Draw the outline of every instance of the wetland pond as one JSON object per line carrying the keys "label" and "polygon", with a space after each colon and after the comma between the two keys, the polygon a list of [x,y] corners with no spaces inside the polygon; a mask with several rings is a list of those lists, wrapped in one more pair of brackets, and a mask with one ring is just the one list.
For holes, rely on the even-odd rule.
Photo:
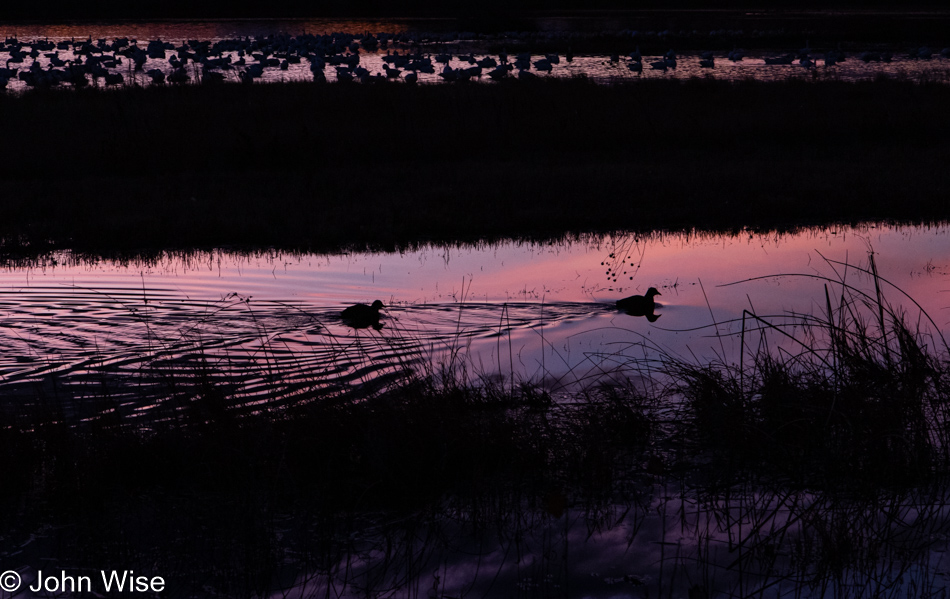
{"label": "wetland pond", "polygon": [[[0,273],[0,382],[8,398],[33,396],[44,389],[75,400],[107,390],[133,415],[147,413],[164,394],[163,381],[170,371],[208,375],[249,406],[300,401],[384,382],[407,368],[435,370],[450,362],[472,380],[530,382],[552,393],[569,393],[633,377],[639,361],[668,355],[706,360],[736,360],[742,343],[750,343],[751,315],[777,323],[793,314],[821,314],[825,308],[825,286],[835,298],[841,281],[873,294],[872,279],[852,267],[868,267],[868,251],[874,251],[880,275],[895,287],[883,290],[886,299],[926,330],[946,328],[950,264],[950,228],[939,226],[872,225],[807,229],[794,233],[740,231],[734,235],[670,233],[593,236],[548,243],[517,242],[449,247],[426,247],[397,253],[293,254],[270,251],[234,253],[223,250],[182,254],[167,252],[146,261],[119,262],[61,254],[18,265],[7,265]],[[348,304],[383,301],[382,329],[353,329],[341,322],[340,312]],[[655,322],[618,311],[614,302],[652,287],[659,289]]]}
{"label": "wetland pond", "polygon": [[[948,519],[946,369],[950,268],[950,225],[867,224],[770,231],[583,234],[559,240],[421,246],[397,252],[297,253],[269,249],[163,252],[139,259],[114,259],[63,252],[0,265],[0,399],[12,425],[0,429],[0,449],[23,448],[24,467],[0,549],[0,571],[17,570],[29,585],[40,569],[126,567],[168,576],[169,596],[364,597],[946,597]],[[14,94],[59,69],[74,68],[72,85],[101,85],[106,72],[123,85],[148,85],[182,69],[168,59],[185,60],[189,81],[239,81],[239,66],[260,66],[262,81],[339,79],[357,64],[371,74],[385,70],[394,51],[454,69],[471,69],[472,59],[531,50],[523,70],[554,76],[584,75],[599,81],[638,78],[786,79],[797,76],[857,81],[884,75],[946,82],[950,55],[944,32],[877,39],[834,27],[813,31],[827,14],[793,26],[781,17],[708,13],[701,23],[668,31],[641,17],[543,18],[470,35],[454,20],[186,21],[0,25],[0,62]],[[859,385],[855,404],[829,375],[813,401],[799,392],[814,381],[779,389],[779,403],[740,387],[741,410],[727,397],[707,410],[672,386],[648,389],[659,364],[690,364],[699,382],[746,360],[734,373],[765,372],[772,352],[793,369],[816,337],[804,324],[831,311],[852,325],[854,344],[899,374],[881,393]],[[470,388],[511,390],[460,401],[451,393],[415,396],[408,372]],[[933,352],[941,367],[931,379],[888,359],[906,346]],[[353,328],[340,318],[345,306],[382,301],[381,327]],[[903,318],[919,345],[873,330],[881,303]],[[616,301],[657,288],[654,320],[617,310]],[[117,463],[129,485],[94,484],[81,477]],[[291,37],[326,35],[350,31],[306,50],[277,48]],[[679,52],[676,67],[651,68],[670,48]],[[364,43],[363,32],[385,32],[388,48]],[[225,41],[215,67],[205,44]],[[444,80],[436,70],[417,74],[420,82]],[[630,55],[642,42],[644,54],[639,72]],[[702,49],[713,52],[715,67],[701,67]],[[142,57],[151,39],[171,44]],[[825,354],[810,354],[820,375]],[[861,16],[886,26],[892,16]]]}
{"label": "wetland pond", "polygon": [[[60,254],[0,271],[0,388],[5,402],[60,401],[80,413],[106,395],[130,422],[148,423],[168,396],[186,391],[189,378],[214,380],[248,412],[375,388],[409,368],[437,372],[441,363],[478,382],[528,381],[565,405],[591,387],[635,381],[649,360],[678,355],[697,364],[736,360],[742,350],[743,312],[781,326],[792,315],[818,315],[847,287],[850,297],[876,298],[874,278],[864,273],[873,250],[884,296],[912,328],[937,335],[945,328],[950,254],[950,227],[871,225],[806,229],[793,233],[595,235],[548,243],[512,242],[409,250],[397,253],[292,254],[273,251],[164,254],[147,261],[119,262]],[[490,500],[446,497],[422,513],[360,511],[307,524],[278,517],[252,548],[276,547],[274,557],[254,558],[252,567],[269,572],[254,596],[603,597],[822,596],[924,596],[946,582],[947,497],[944,483],[831,494],[813,487],[769,483],[770,471],[720,485],[717,466],[676,470],[681,439],[610,459],[586,450],[620,414],[608,405],[603,420],[593,402],[564,423],[590,432],[575,437],[579,446],[545,448],[555,456],[587,455],[582,462],[550,458],[540,492],[523,481],[489,492]],[[33,534],[2,562],[18,567],[55,556],[60,529]],[[339,318],[343,306],[382,299],[382,328],[353,329]],[[208,552],[202,536],[184,544],[177,536],[166,552],[192,551],[200,581],[231,541],[220,541]],[[615,301],[653,287],[660,291],[655,322],[616,310]],[[746,340],[770,334],[771,350],[782,351],[782,337],[748,319]],[[175,596],[189,596],[187,575],[164,571]],[[531,432],[535,419],[557,416],[529,410],[522,415]],[[155,560],[142,540],[142,571]],[[597,471],[600,458],[625,465]],[[573,492],[575,484],[610,491]]]}

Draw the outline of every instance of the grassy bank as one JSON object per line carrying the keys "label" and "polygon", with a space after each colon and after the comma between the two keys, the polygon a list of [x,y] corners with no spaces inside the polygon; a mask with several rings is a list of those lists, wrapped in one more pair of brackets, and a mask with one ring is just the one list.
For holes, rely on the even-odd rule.
{"label": "grassy bank", "polygon": [[[15,569],[52,560],[75,572],[95,571],[104,562],[166,575],[171,597],[226,595],[234,597],[269,596],[299,572],[310,578],[326,574],[350,594],[364,581],[345,564],[358,558],[360,544],[382,532],[379,550],[388,552],[397,583],[381,573],[386,586],[393,584],[406,596],[416,596],[401,573],[404,557],[415,553],[412,527],[447,526],[456,518],[465,523],[466,533],[488,536],[514,514],[544,511],[560,516],[569,503],[602,510],[610,500],[621,500],[623,476],[614,466],[638,461],[652,426],[633,398],[617,393],[599,395],[573,409],[556,409],[545,396],[530,389],[508,391],[434,387],[430,381],[416,378],[377,398],[345,404],[318,403],[284,412],[241,418],[227,410],[222,394],[204,393],[173,422],[141,432],[111,413],[84,423],[67,423],[54,413],[22,413],[5,419],[0,430],[0,449],[6,458],[0,470],[5,482],[0,531],[11,544],[31,546],[26,552],[0,557],[0,565]],[[446,551],[455,540],[433,538],[430,551]],[[386,596],[386,591],[366,591],[361,596]],[[31,542],[39,529],[42,542]]]}
{"label": "grassy bank", "polygon": [[943,166],[950,147],[950,86],[907,81],[738,83],[711,81],[646,81],[610,86],[578,80],[492,85],[326,85],[296,84],[38,92],[0,97],[0,123],[11,151],[4,167],[4,218],[0,226],[4,250],[34,252],[51,246],[100,251],[241,244],[329,250],[364,245],[387,247],[423,241],[558,235],[571,232],[621,229],[769,227],[834,221],[947,218],[950,174]]}

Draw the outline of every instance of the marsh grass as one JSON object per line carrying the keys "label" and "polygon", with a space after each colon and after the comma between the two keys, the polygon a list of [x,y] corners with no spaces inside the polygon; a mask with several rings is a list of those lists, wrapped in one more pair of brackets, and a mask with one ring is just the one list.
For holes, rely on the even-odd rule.
{"label": "marsh grass", "polygon": [[[746,309],[741,320],[741,358],[700,364],[670,357],[663,367],[687,402],[683,414],[694,450],[711,451],[733,466],[763,468],[797,483],[828,488],[837,484],[867,486],[922,484],[934,477],[943,478],[948,468],[947,407],[947,346],[931,318],[913,305],[919,316],[911,321],[903,308],[890,304],[884,291],[892,285],[878,275],[873,252],[866,268],[829,260],[840,279],[814,275],[825,282],[824,312],[816,315],[793,314],[789,319],[762,317]],[[864,276],[873,285],[868,291],[850,283],[849,279]]]}
{"label": "marsh grass", "polygon": [[[41,524],[53,525],[55,543],[70,548],[65,556],[74,567],[95,569],[97,562],[119,559],[141,568],[159,562],[163,571],[173,573],[179,589],[213,588],[230,596],[259,596],[279,583],[283,570],[318,572],[323,562],[336,578],[339,560],[347,558],[347,544],[333,535],[376,535],[348,527],[347,522],[404,522],[428,515],[460,514],[466,526],[488,532],[523,509],[557,514],[576,502],[601,510],[625,491],[611,465],[613,452],[634,453],[646,445],[651,430],[649,417],[622,402],[618,394],[560,411],[531,388],[442,387],[430,379],[416,377],[384,392],[345,401],[306,402],[290,408],[240,415],[222,391],[199,390],[174,420],[160,419],[143,429],[141,419],[127,419],[117,410],[71,425],[61,413],[36,411],[7,420],[0,429],[0,448],[8,458],[2,469],[6,490],[6,536],[23,541]],[[406,527],[397,523],[386,534],[391,569],[409,568],[398,536]],[[312,538],[298,539],[300,552],[289,558],[290,542],[278,542],[278,533],[292,539],[314,524],[321,527]],[[353,575],[350,585],[366,585],[372,591],[392,582],[385,568],[380,580]],[[435,540],[430,552],[445,545]],[[607,439],[601,424],[613,433]]]}
{"label": "marsh grass", "polygon": [[[353,385],[355,393],[306,396],[306,400],[248,410],[240,386],[221,385],[211,360],[164,363],[177,395],[149,421],[133,416],[106,393],[81,418],[64,410],[58,396],[41,397],[26,410],[5,412],[0,434],[4,488],[2,518],[6,537],[85,569],[116,558],[140,569],[160,564],[184,595],[212,590],[231,596],[263,596],[282,590],[321,596],[334,587],[368,596],[423,596],[431,586],[447,597],[452,553],[473,543],[526,564],[518,589],[557,594],[572,578],[570,561],[579,526],[588,539],[625,533],[628,543],[662,544],[650,556],[653,579],[634,576],[623,579],[653,597],[678,593],[770,597],[777,590],[792,596],[892,597],[938,593],[942,579],[930,551],[947,540],[947,347],[924,315],[915,319],[887,297],[901,293],[878,275],[872,254],[866,267],[827,261],[835,274],[823,278],[827,290],[819,313],[768,317],[748,311],[739,330],[741,356],[708,363],[665,356],[632,365],[638,382],[620,386],[620,375],[558,400],[531,383],[482,375],[467,359],[462,341],[440,354],[447,362],[396,363],[385,385]],[[279,344],[280,335],[261,318],[259,334]],[[281,377],[276,362],[261,355],[266,376]],[[59,551],[28,540],[39,529]],[[481,593],[495,583],[479,578],[469,588]]]}

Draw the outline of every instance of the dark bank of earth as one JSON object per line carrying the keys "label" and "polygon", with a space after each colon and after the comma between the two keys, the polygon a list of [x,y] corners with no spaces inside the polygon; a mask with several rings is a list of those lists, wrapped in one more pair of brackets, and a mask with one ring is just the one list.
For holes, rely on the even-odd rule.
{"label": "dark bank of earth", "polygon": [[329,251],[354,246],[391,247],[419,242],[506,237],[545,237],[585,231],[699,228],[779,227],[866,219],[937,220],[949,217],[950,86],[901,80],[848,83],[834,81],[726,82],[712,80],[635,82],[615,85],[550,80],[528,83],[415,86],[314,84],[234,85],[39,92],[0,96],[0,125],[7,141],[0,229],[5,251],[33,253],[57,246],[98,252],[249,244]]}

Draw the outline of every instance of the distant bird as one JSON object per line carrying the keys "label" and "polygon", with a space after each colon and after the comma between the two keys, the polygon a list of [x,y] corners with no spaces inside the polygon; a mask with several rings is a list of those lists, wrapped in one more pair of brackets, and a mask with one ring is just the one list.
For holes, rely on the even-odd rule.
{"label": "distant bird", "polygon": [[550,60],[546,58],[534,62],[533,64],[538,71],[545,71],[550,72],[552,69],[552,64]]}
{"label": "distant bird", "polygon": [[458,72],[447,64],[439,74],[439,77],[446,81],[456,81],[458,78]]}
{"label": "distant bird", "polygon": [[179,84],[186,83],[190,78],[185,69],[179,68],[171,74],[167,76],[166,80],[171,83],[175,83]]}
{"label": "distant bird", "polygon": [[766,65],[791,65],[795,59],[794,55],[790,53],[782,56],[776,57],[765,57],[764,61]]}
{"label": "distant bird", "polygon": [[505,64],[503,64],[488,72],[488,74],[491,79],[497,81],[505,78],[508,74],[508,70]]}
{"label": "distant bird", "polygon": [[655,307],[654,296],[662,294],[656,288],[652,287],[648,289],[645,295],[636,295],[621,299],[616,302],[617,308],[633,316],[644,316],[652,323],[660,317],[654,314]]}
{"label": "distant bird", "polygon": [[342,311],[341,318],[346,325],[359,329],[372,327],[378,331],[381,327],[379,310],[384,307],[383,303],[379,300],[375,300],[372,305],[368,305],[360,303],[348,307]]}
{"label": "distant bird", "polygon": [[825,53],[824,64],[826,66],[833,66],[840,62],[846,61],[846,57],[843,52],[834,50],[830,50]]}

